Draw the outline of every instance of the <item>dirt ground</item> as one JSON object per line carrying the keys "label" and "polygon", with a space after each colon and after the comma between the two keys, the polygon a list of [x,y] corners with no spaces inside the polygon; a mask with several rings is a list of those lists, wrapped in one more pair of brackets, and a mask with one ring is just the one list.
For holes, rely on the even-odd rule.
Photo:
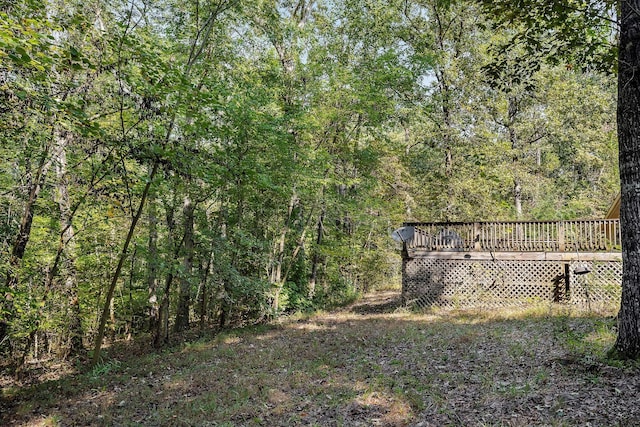
{"label": "dirt ground", "polygon": [[90,372],[78,373],[70,367],[48,367],[44,362],[30,384],[3,379],[0,425],[21,426],[73,425],[304,426],[566,426],[640,426],[640,371],[637,364],[608,360],[605,353],[615,340],[615,323],[610,314],[574,313],[565,307],[549,306],[505,312],[436,311],[418,314],[401,306],[397,291],[371,294],[350,307],[310,316],[290,316],[275,324],[222,332],[213,336],[195,337],[162,352],[147,352],[140,343],[117,353]]}

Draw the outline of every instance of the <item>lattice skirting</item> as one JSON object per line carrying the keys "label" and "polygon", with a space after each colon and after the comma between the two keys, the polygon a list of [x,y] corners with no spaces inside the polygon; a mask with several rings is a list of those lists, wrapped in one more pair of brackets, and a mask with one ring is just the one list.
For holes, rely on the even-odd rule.
{"label": "lattice skirting", "polygon": [[[451,308],[516,306],[546,301],[561,302],[593,309],[600,307],[610,307],[619,304],[621,289],[622,261],[591,261],[587,262],[500,260],[460,260],[425,258],[404,258],[403,263],[403,278],[402,295],[406,304],[424,308],[434,307]],[[591,273],[577,276],[574,272],[577,265],[586,265],[591,269]],[[568,264],[569,280],[564,277]]]}

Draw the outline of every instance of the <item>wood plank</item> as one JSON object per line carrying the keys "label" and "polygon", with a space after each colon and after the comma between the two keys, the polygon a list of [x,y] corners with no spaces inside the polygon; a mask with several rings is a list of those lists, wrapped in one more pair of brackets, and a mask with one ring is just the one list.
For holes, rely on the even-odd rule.
{"label": "wood plank", "polygon": [[587,253],[553,252],[493,252],[483,251],[479,252],[473,251],[469,252],[455,251],[433,251],[414,249],[408,251],[408,258],[430,258],[439,259],[462,260],[520,260],[527,261],[531,260],[546,261],[622,261],[622,254],[619,252],[591,252]]}

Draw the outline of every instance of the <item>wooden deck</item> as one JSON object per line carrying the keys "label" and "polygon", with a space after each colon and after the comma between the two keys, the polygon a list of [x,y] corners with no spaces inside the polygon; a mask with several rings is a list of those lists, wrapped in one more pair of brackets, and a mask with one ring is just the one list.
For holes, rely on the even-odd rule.
{"label": "wooden deck", "polygon": [[[403,301],[423,307],[437,306],[446,307],[479,306],[492,307],[526,303],[528,301],[553,301],[592,307],[596,304],[610,305],[619,302],[622,267],[620,224],[618,219],[591,220],[520,222],[426,223],[410,222],[404,224],[403,267]],[[579,274],[577,270],[585,268],[590,272],[586,275]]]}

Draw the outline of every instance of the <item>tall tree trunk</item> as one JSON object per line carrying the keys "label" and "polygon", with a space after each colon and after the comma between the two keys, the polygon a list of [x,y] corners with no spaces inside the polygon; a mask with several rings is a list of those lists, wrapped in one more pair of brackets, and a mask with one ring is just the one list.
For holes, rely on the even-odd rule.
{"label": "tall tree trunk", "polygon": [[148,228],[149,230],[148,245],[147,280],[149,310],[148,331],[155,331],[159,320],[159,307],[157,291],[158,285],[158,254],[157,241],[158,237],[157,224],[157,207],[155,195],[152,191],[149,196],[148,209]]}
{"label": "tall tree trunk", "polygon": [[513,189],[514,203],[516,218],[516,220],[520,220],[522,217],[522,190],[520,181],[517,175],[514,179],[514,185]]}
{"label": "tall tree trunk", "polygon": [[202,331],[206,325],[207,313],[208,308],[207,305],[209,299],[208,294],[209,290],[207,285],[211,271],[211,267],[213,263],[214,255],[214,244],[212,243],[211,247],[206,259],[201,261],[200,271],[199,302],[198,300],[199,308],[199,326]]}
{"label": "tall tree trunk", "polygon": [[[170,292],[174,276],[173,272],[173,268],[170,268],[165,279],[165,283],[160,304],[159,303],[158,320],[154,333],[153,346],[159,348],[168,343],[169,337],[169,324]],[[172,255],[171,262],[178,258],[181,244],[174,239],[176,225],[174,217],[174,209],[175,203],[172,203],[171,206],[165,206],[166,222],[168,231],[169,247],[172,248]]]}
{"label": "tall tree trunk", "polygon": [[195,206],[189,196],[185,196],[183,207],[183,227],[184,231],[183,244],[183,269],[181,278],[178,299],[178,305],[174,327],[175,332],[183,331],[189,328],[189,319],[191,300],[191,282],[193,270],[194,242],[194,216]]}
{"label": "tall tree trunk", "polygon": [[512,152],[512,168],[514,172],[513,185],[513,198],[516,220],[520,220],[522,217],[522,191],[521,182],[518,171],[519,155],[518,157],[519,139],[515,127],[515,123],[519,112],[517,99],[513,96],[508,96],[508,115],[506,125]]}
{"label": "tall tree trunk", "polygon": [[85,352],[82,340],[83,336],[80,308],[78,297],[78,287],[76,263],[76,247],[74,239],[75,233],[72,220],[72,214],[68,188],[66,148],[69,142],[70,134],[56,134],[56,164],[57,186],[57,201],[60,213],[62,231],[61,236],[63,244],[66,249],[63,263],[64,285],[64,292],[68,301],[66,318],[68,338],[68,353],[71,357]]}
{"label": "tall tree trunk", "polygon": [[173,279],[173,273],[169,272],[165,280],[164,290],[161,302],[159,306],[158,320],[154,333],[153,346],[156,348],[160,348],[169,342],[169,294]]}
{"label": "tall tree trunk", "polygon": [[30,177],[30,183],[28,195],[21,219],[19,231],[14,240],[5,281],[6,293],[2,297],[2,302],[0,305],[0,349],[11,349],[12,345],[9,335],[9,327],[15,312],[13,305],[13,293],[16,289],[19,281],[18,272],[28,244],[35,209],[35,205],[51,165],[51,159],[48,147],[42,154],[35,175]]}
{"label": "tall tree trunk", "polygon": [[[62,349],[65,354],[73,357],[84,352],[82,340],[83,335],[79,307],[77,283],[77,273],[75,263],[75,254],[74,231],[72,223],[73,215],[69,198],[66,171],[66,148],[71,136],[68,132],[63,134],[56,130],[54,133],[55,149],[44,171],[45,175],[54,160],[55,160],[57,181],[55,200],[59,205],[61,231],[59,243],[53,265],[47,269],[41,303],[43,307],[48,298],[61,264],[65,277],[64,285],[61,290],[67,299],[66,314],[63,318],[66,322],[63,333],[68,337],[66,347]],[[34,325],[27,339],[21,356],[16,366],[18,370],[22,368],[31,347],[36,343],[42,316],[42,308],[40,308]],[[23,216],[23,224],[30,230],[33,215],[32,211],[27,222]],[[19,256],[18,260],[22,259],[26,246],[26,240],[23,240],[24,245],[17,252]],[[37,190],[33,200],[34,204],[40,190]],[[17,275],[14,279],[17,285]],[[33,210],[33,203],[29,209]],[[43,175],[41,182],[45,179]]]}
{"label": "tall tree trunk", "polygon": [[208,275],[211,263],[211,255],[210,253],[207,261],[202,260],[200,264],[200,282],[198,288],[198,294],[196,299],[198,307],[199,317],[199,326],[200,330],[204,330],[206,323],[206,318],[208,295],[208,289],[207,285]]}
{"label": "tall tree trunk", "polygon": [[289,232],[294,208],[298,200],[296,192],[294,187],[290,200],[285,221],[278,239],[274,244],[272,268],[270,276],[270,283],[274,289],[272,305],[273,312],[276,314],[279,306],[279,297],[283,287],[282,270],[284,260],[286,237]]}
{"label": "tall tree trunk", "polygon": [[640,358],[640,75],[638,71],[640,64],[640,0],[620,1],[621,11],[620,16],[621,20],[620,33],[618,70],[618,107],[617,116],[619,147],[619,157],[621,188],[621,218],[623,269],[621,306],[619,314],[618,336],[615,345],[618,355],[624,358]]}
{"label": "tall tree trunk", "polygon": [[107,319],[109,315],[111,305],[114,291],[121,274],[124,263],[128,254],[129,246],[136,228],[138,222],[141,216],[152,184],[159,167],[159,163],[157,160],[153,165],[147,181],[143,190],[138,207],[131,221],[129,229],[121,252],[119,258],[117,266],[107,291],[105,302],[98,327],[91,364],[96,365],[100,359],[101,353],[102,343],[104,336]]}
{"label": "tall tree trunk", "polygon": [[[230,298],[231,294],[231,290],[228,278],[222,278],[222,292],[220,306],[219,327],[224,328],[231,309]],[[221,222],[220,229],[220,236],[223,241],[227,240],[228,211],[223,203],[220,213]],[[233,265],[233,259],[231,264]]]}
{"label": "tall tree trunk", "polygon": [[326,211],[323,205],[320,215],[318,219],[317,228],[317,232],[314,251],[312,259],[311,273],[308,288],[308,298],[311,299],[314,297],[318,273],[318,267],[322,260],[320,253],[320,247],[322,243],[324,232],[324,220]]}

